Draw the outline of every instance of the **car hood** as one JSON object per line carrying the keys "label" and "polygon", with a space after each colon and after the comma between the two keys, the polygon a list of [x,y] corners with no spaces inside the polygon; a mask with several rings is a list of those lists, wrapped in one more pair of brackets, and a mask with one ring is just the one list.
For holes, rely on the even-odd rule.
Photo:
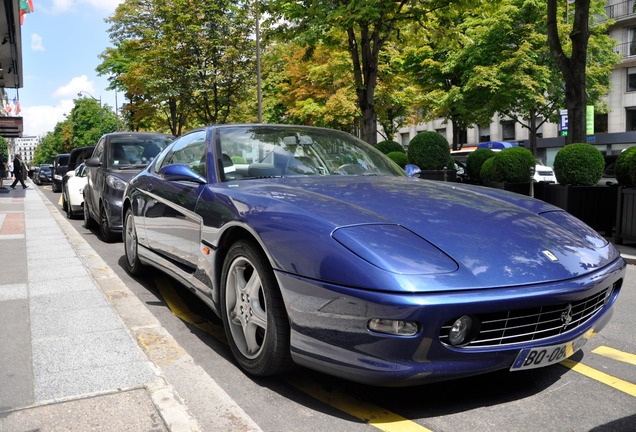
{"label": "car hood", "polygon": [[[575,278],[595,271],[620,258],[615,248],[589,227],[560,209],[535,199],[491,188],[406,178],[366,177],[335,177],[271,179],[239,182],[228,185],[228,197],[241,205],[241,217],[257,231],[278,269],[308,277],[359,286],[382,288],[387,275],[399,275],[403,283],[411,284],[406,291],[477,288],[544,283]],[[276,223],[285,228],[276,230]],[[303,258],[299,258],[299,245]]]}

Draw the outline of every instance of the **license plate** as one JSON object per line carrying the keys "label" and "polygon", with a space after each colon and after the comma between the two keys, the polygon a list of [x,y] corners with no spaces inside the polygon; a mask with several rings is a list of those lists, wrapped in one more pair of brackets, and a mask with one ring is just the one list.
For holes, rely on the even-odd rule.
{"label": "license plate", "polygon": [[531,369],[543,367],[559,362],[569,357],[579,350],[588,340],[584,335],[574,340],[563,344],[544,347],[530,348],[522,349],[518,355],[510,370],[515,371]]}

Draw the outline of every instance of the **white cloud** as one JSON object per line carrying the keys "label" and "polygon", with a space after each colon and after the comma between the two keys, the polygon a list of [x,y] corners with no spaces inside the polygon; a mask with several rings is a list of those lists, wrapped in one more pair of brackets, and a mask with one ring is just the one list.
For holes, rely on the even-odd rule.
{"label": "white cloud", "polygon": [[42,38],[39,34],[35,33],[34,32],[31,36],[31,49],[34,51],[45,51]]}
{"label": "white cloud", "polygon": [[74,102],[71,100],[61,100],[56,106],[43,106],[23,107],[20,114],[23,118],[23,122],[24,136],[42,136],[49,132],[53,131],[57,123],[63,121],[73,108]]}
{"label": "white cloud", "polygon": [[69,83],[55,90],[52,95],[53,98],[63,99],[64,98],[69,98],[73,99],[78,97],[78,93],[82,91],[90,93],[94,93],[94,88],[93,84],[86,75],[82,75],[77,77],[73,77]]}

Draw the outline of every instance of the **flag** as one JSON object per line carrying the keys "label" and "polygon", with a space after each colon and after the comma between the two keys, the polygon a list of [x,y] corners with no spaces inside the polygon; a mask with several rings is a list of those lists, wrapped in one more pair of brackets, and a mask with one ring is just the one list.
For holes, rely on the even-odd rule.
{"label": "flag", "polygon": [[20,113],[21,109],[20,103],[16,96],[13,100],[14,110],[14,115],[16,116]]}
{"label": "flag", "polygon": [[26,14],[31,13],[34,11],[32,0],[21,0],[19,1],[20,17],[20,24],[22,25],[24,22],[24,18]]}

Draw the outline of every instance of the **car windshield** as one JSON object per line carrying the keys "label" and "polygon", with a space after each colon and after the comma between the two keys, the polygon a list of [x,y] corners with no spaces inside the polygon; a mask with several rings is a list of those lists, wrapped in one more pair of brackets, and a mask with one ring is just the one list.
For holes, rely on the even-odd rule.
{"label": "car windshield", "polygon": [[41,166],[40,168],[40,172],[46,173],[50,173],[51,171],[51,167],[49,166]]}
{"label": "car windshield", "polygon": [[142,167],[148,165],[173,139],[168,136],[159,136],[155,137],[124,137],[120,139],[110,140],[109,147],[108,166],[110,167],[123,169],[137,167]]}
{"label": "car windshield", "polygon": [[381,153],[362,141],[346,133],[316,128],[304,128],[255,126],[253,127],[220,128],[219,136],[226,181],[233,180],[254,178],[292,176],[361,175],[404,176],[404,172]]}

